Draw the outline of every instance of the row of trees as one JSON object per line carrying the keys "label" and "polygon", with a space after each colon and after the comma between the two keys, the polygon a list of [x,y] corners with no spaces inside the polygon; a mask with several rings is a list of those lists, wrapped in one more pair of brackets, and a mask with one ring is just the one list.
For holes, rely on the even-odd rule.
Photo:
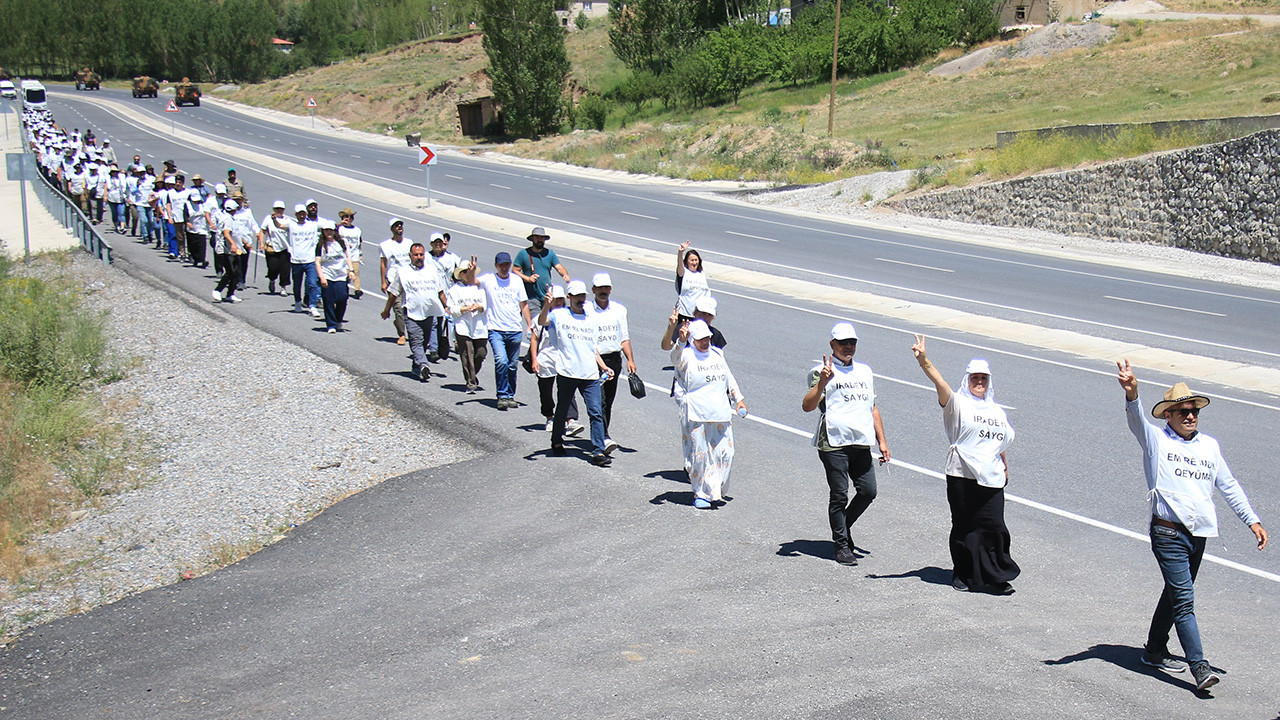
{"label": "row of trees", "polygon": [[[467,27],[478,15],[478,0],[183,0],[3,0],[0,4],[0,25],[6,32],[0,44],[0,65],[31,76],[66,77],[85,65],[108,77],[128,77],[143,74],[166,78],[187,76],[200,81],[233,81],[254,82],[316,64],[327,64],[342,58]],[[277,51],[271,42],[275,36],[297,43],[289,56]]]}
{"label": "row of trees", "polygon": [[[728,100],[737,102],[741,92],[752,84],[768,80],[798,84],[818,81],[829,71],[835,22],[835,3],[829,1],[810,8],[788,28],[764,25],[767,13],[749,13],[744,20],[708,27],[708,8],[699,0],[631,0],[612,4],[610,41],[616,55],[632,70],[632,75],[610,93],[617,99],[639,107],[649,99],[658,99],[668,106],[678,103],[693,107]],[[847,77],[870,75],[915,64],[952,45],[971,45],[988,39],[998,32],[998,19],[990,0],[899,0],[892,7],[879,2],[853,0],[846,4],[841,20],[838,72]]]}

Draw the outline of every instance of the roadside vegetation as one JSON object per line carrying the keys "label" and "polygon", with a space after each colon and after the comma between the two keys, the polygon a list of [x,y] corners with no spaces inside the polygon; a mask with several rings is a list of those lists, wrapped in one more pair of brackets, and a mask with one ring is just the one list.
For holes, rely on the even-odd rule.
{"label": "roadside vegetation", "polygon": [[77,290],[60,277],[58,270],[67,255],[41,256],[29,268],[17,266],[0,252],[0,572],[12,586],[21,587],[24,576],[51,561],[26,543],[34,534],[57,529],[77,507],[127,486],[138,469],[128,440],[107,419],[104,404],[95,389],[119,377],[109,358],[103,317],[82,307]]}

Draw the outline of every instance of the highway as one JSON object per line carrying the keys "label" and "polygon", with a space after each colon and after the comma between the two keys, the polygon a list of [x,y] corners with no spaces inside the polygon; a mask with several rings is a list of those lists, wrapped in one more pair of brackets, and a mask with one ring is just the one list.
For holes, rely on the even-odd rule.
{"label": "highway", "polygon": [[[170,140],[165,101],[50,88],[51,107],[59,121],[110,138],[123,160],[136,151],[153,164],[169,158],[213,184],[235,166],[257,211],[315,196],[327,218],[351,204],[366,235],[364,285],[376,291],[377,250],[388,216],[405,217],[410,238],[448,229],[458,255],[477,254],[486,268],[495,252],[523,247],[528,226],[543,225],[573,277],[611,272],[615,299],[627,305],[639,372],[652,388],[646,400],[618,397],[613,435],[625,448],[609,471],[589,468],[581,455],[549,459],[530,377],[521,375],[518,411],[497,413],[489,396],[464,396],[457,361],[440,364],[431,383],[415,383],[375,291],[349,305],[349,333],[328,337],[312,319],[288,313],[291,299],[266,295],[262,275],[237,306],[212,306],[334,361],[411,401],[432,405],[512,447],[460,470],[473,493],[431,474],[412,490],[401,482],[341,505],[283,544],[210,579],[204,589],[140,599],[138,609],[177,603],[187,618],[254,594],[255,561],[294,578],[325,565],[309,554],[338,542],[398,552],[421,539],[388,527],[413,492],[440,504],[430,533],[453,542],[425,572],[440,588],[450,583],[445,556],[467,556],[464,617],[491,618],[509,603],[522,610],[498,633],[497,666],[465,678],[451,661],[401,669],[441,688],[430,702],[304,704],[312,716],[339,717],[378,711],[389,717],[631,716],[829,716],[839,710],[885,717],[1021,717],[1031,712],[1091,717],[1273,717],[1280,708],[1280,674],[1274,668],[1280,598],[1280,554],[1254,550],[1251,535],[1219,500],[1221,539],[1211,541],[1197,599],[1209,658],[1231,672],[1212,703],[1199,702],[1183,687],[1141,675],[1124,651],[1139,646],[1160,584],[1145,538],[1146,500],[1137,445],[1126,427],[1112,353],[1121,348],[1203,372],[1174,376],[1135,361],[1147,409],[1178,378],[1214,397],[1200,428],[1216,438],[1269,530],[1280,529],[1275,444],[1268,438],[1280,412],[1280,389],[1258,390],[1280,367],[1280,340],[1273,330],[1278,292],[786,213],[724,201],[673,184],[640,183],[445,152],[431,174],[433,206],[427,209],[415,150],[276,124],[210,103],[180,112],[173,123],[202,141]],[[1019,434],[1011,454],[1009,523],[1023,575],[1010,601],[956,594],[933,576],[947,567],[945,498],[939,472],[946,451],[935,397],[909,351],[914,332],[928,334],[930,356],[954,384],[973,355],[992,361],[995,391]],[[662,391],[670,376],[657,340],[674,300],[674,247],[686,239],[704,254],[732,369],[745,392],[752,416],[736,423],[733,503],[700,517],[682,499],[675,410]],[[850,574],[824,558],[826,486],[809,440],[816,418],[799,410],[807,369],[820,360],[834,320],[847,318],[860,330],[857,359],[871,364],[894,463],[880,472],[880,492],[854,540],[873,552]],[[205,306],[215,280],[126,238],[111,236],[121,265]],[[624,672],[583,648],[644,636],[642,655],[688,643],[713,664],[718,689],[691,700],[702,667],[677,658]],[[532,532],[517,544],[535,575],[514,577],[503,542],[472,501],[496,493],[521,508],[516,523]],[[219,681],[222,696],[205,711],[159,704],[169,716],[256,716]],[[404,589],[382,572],[342,565],[334,582],[349,588]],[[125,642],[111,612],[84,618],[112,641],[149,653],[146,638]],[[425,644],[465,631],[434,615],[419,619]],[[702,624],[689,628],[667,608],[714,601]],[[153,674],[163,679],[174,661],[189,675],[209,661],[162,655]],[[267,709],[289,694],[254,681],[246,692]],[[968,681],[996,700],[991,707],[946,689]],[[13,679],[35,673],[8,654],[0,663]],[[341,188],[314,184],[310,171],[350,179]],[[378,561],[346,546],[335,555],[356,565]],[[840,682],[829,679],[823,654],[835,651]],[[861,677],[871,666],[897,669],[901,677]],[[54,639],[75,634],[74,618],[49,631]],[[316,674],[341,657],[306,657]],[[276,622],[292,622],[300,607],[281,606]],[[521,692],[548,702],[541,713],[521,701]],[[561,576],[556,557],[577,569],[578,578]],[[23,680],[32,697],[46,697],[39,681]],[[688,547],[697,559],[693,575],[680,554]],[[683,694],[647,705],[665,687]],[[541,492],[518,484],[534,478],[548,482]],[[823,622],[850,610],[828,635]],[[602,604],[635,611],[598,614]],[[369,633],[394,645],[394,631]],[[529,642],[550,644],[526,658]],[[383,690],[404,698],[389,676]],[[486,582],[483,567],[508,583]],[[123,673],[122,658],[101,661]],[[139,703],[130,716],[153,716]]]}

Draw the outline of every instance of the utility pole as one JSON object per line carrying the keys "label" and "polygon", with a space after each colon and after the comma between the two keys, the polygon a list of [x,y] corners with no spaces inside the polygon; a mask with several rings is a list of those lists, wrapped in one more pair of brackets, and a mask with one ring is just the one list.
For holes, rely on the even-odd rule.
{"label": "utility pole", "polygon": [[837,65],[839,32],[841,12],[841,0],[837,0],[835,27],[833,45],[830,94],[829,103],[828,130],[828,136],[832,138],[834,131],[834,120],[835,98],[837,75]]}

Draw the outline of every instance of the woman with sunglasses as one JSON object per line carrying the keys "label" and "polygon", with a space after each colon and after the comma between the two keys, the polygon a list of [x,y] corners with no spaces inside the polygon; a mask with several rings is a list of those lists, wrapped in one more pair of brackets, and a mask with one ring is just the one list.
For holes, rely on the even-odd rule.
{"label": "woman with sunglasses", "polygon": [[1007,451],[1014,438],[1014,432],[1002,407],[994,401],[990,367],[985,359],[973,359],[968,364],[958,390],[954,392],[926,355],[924,335],[916,335],[912,350],[922,370],[935,387],[939,404],[943,409],[944,430],[950,445],[945,466],[948,499],[952,521],[949,544],[953,565],[952,586],[957,590],[1009,595],[1015,591],[1010,582],[1020,574],[1020,569],[1010,554],[1011,539],[1004,520],[1004,488],[1008,481]]}

